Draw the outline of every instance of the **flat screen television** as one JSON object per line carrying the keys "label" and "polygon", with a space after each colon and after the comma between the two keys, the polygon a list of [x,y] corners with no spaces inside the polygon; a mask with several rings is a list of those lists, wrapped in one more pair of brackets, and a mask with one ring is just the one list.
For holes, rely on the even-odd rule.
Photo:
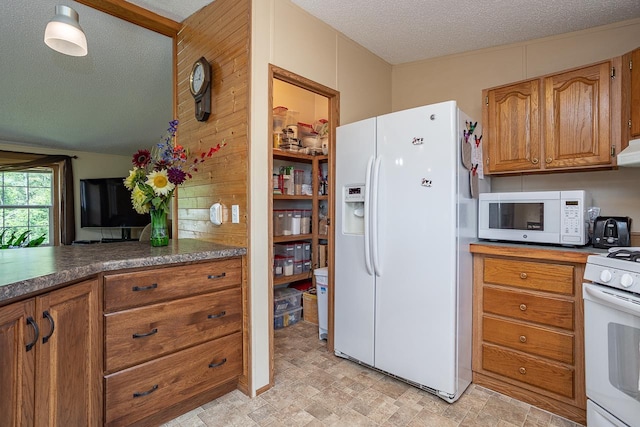
{"label": "flat screen television", "polygon": [[130,197],[131,193],[125,187],[123,183],[124,178],[99,178],[95,179],[80,179],[81,227],[119,227],[123,228],[144,227],[151,221],[149,215],[139,214],[133,208]]}

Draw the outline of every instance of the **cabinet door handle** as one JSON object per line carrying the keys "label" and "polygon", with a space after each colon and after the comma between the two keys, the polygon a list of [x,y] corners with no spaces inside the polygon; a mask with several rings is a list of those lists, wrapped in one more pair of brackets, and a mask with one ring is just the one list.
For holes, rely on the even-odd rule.
{"label": "cabinet door handle", "polygon": [[226,277],[226,272],[224,272],[218,275],[208,275],[207,279],[218,279]]}
{"label": "cabinet door handle", "polygon": [[524,367],[520,367],[519,369],[519,373],[523,375],[526,374],[526,369]]}
{"label": "cabinet door handle", "polygon": [[136,333],[132,335],[133,339],[147,337],[155,334],[159,331],[157,330],[159,329],[155,328],[154,329],[147,333]]}
{"label": "cabinet door handle", "polygon": [[143,291],[155,289],[158,287],[157,283],[154,283],[151,285],[143,287],[137,286],[132,287],[132,291],[136,292],[139,291]]}
{"label": "cabinet door handle", "polygon": [[48,335],[47,336],[43,336],[42,341],[43,344],[46,344],[53,334],[55,329],[55,323],[52,317],[46,309],[43,313],[43,318],[45,318],[49,320],[50,324],[50,331]]}
{"label": "cabinet door handle", "polygon": [[527,339],[526,336],[523,335],[519,337],[519,341],[522,343],[526,343]]}
{"label": "cabinet door handle", "polygon": [[549,157],[545,159],[545,161],[547,164],[552,162],[553,160],[553,158]]}
{"label": "cabinet door handle", "polygon": [[31,316],[30,316],[26,318],[27,325],[31,325],[34,330],[34,337],[33,341],[27,344],[26,345],[26,351],[30,351],[37,342],[39,337],[39,329],[37,324]]}
{"label": "cabinet door handle", "polygon": [[527,305],[525,304],[521,304],[520,303],[519,308],[522,311],[526,311],[527,309]]}
{"label": "cabinet door handle", "polygon": [[209,368],[215,368],[221,366],[227,362],[227,360],[225,357],[221,362],[217,363],[213,363],[209,364]]}
{"label": "cabinet door handle", "polygon": [[533,158],[531,161],[532,165],[533,163],[534,165],[539,163],[539,159],[537,158]]}
{"label": "cabinet door handle", "polygon": [[221,311],[220,313],[216,314],[211,314],[206,317],[209,319],[213,319],[220,318],[226,315],[226,311]]}
{"label": "cabinet door handle", "polygon": [[159,388],[158,384],[157,384],[147,391],[143,392],[137,392],[133,393],[133,398],[143,397],[148,395],[152,393],[158,389]]}
{"label": "cabinet door handle", "polygon": [[522,279],[526,279],[528,277],[527,273],[523,272],[520,273],[520,278]]}

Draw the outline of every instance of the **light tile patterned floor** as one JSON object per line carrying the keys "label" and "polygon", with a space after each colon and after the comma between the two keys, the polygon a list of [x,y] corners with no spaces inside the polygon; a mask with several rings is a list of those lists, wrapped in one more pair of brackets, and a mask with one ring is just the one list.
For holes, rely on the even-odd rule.
{"label": "light tile patterned floor", "polygon": [[265,427],[294,426],[335,426],[346,427],[357,426],[420,427],[492,426],[499,427],[578,427],[578,424],[495,392],[472,384],[456,403],[450,404],[430,394],[331,354],[326,349],[326,342],[318,340],[317,326],[303,322],[275,331],[275,386],[254,399],[235,391],[166,423],[166,427],[260,426]]}

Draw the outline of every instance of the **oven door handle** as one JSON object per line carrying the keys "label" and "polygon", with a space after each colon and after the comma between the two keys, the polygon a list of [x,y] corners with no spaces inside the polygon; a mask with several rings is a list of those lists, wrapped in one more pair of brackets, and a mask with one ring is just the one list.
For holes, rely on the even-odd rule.
{"label": "oven door handle", "polygon": [[587,294],[592,297],[595,301],[602,302],[636,316],[640,314],[640,303],[632,302],[634,297],[618,296],[616,293],[607,291],[585,283],[584,289]]}

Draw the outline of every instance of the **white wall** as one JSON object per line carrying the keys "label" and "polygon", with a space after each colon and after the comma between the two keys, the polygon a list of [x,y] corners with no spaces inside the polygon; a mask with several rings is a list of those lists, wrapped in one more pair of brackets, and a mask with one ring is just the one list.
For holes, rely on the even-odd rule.
{"label": "white wall", "polygon": [[[640,46],[640,18],[619,23],[567,34],[498,47],[394,66],[393,70],[392,103],[394,111],[450,99],[457,100],[462,109],[473,117],[481,118],[481,89],[509,83],[600,61],[624,54]],[[602,207],[601,215],[631,216],[635,221],[635,230],[640,229],[640,190],[637,184],[640,180],[640,168],[621,168],[616,171],[602,171],[571,173],[559,173],[492,178],[492,191],[588,189],[593,197],[593,205]]]}
{"label": "white wall", "polygon": [[131,158],[123,156],[98,153],[41,148],[0,141],[0,150],[24,152],[42,154],[58,154],[79,157],[72,160],[72,164],[74,177],[74,200],[76,231],[76,240],[98,240],[103,237],[112,238],[119,238],[121,235],[121,230],[108,228],[102,229],[80,227],[80,217],[79,180],[87,178],[98,178],[127,176],[131,167]]}
{"label": "white wall", "polygon": [[252,78],[250,162],[251,169],[249,218],[250,238],[249,267],[252,333],[252,366],[253,392],[269,384],[269,325],[272,321],[268,316],[268,278],[271,273],[270,261],[268,257],[268,193],[271,189],[271,172],[268,168],[268,149],[271,136],[271,124],[267,122],[269,113],[268,84],[268,66],[272,64],[339,91],[340,95],[340,120],[343,124],[391,111],[391,66],[382,60],[299,8],[287,0],[263,0],[252,2]]}

